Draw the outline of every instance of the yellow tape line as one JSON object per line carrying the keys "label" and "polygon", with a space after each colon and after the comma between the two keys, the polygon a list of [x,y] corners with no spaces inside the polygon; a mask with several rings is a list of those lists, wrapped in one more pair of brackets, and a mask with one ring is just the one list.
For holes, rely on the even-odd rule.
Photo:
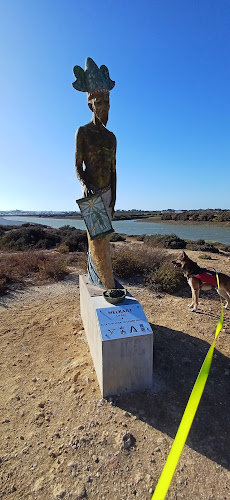
{"label": "yellow tape line", "polygon": [[[177,433],[163,470],[151,500],[164,500],[171,482],[174,473],[179,459],[188,435],[200,401],[207,380],[211,365],[216,341],[223,325],[223,305],[220,297],[221,305],[221,313],[219,321],[217,325],[214,340],[210,347],[199,373],[181,420]],[[219,290],[219,279],[218,274],[216,274],[218,288]]]}

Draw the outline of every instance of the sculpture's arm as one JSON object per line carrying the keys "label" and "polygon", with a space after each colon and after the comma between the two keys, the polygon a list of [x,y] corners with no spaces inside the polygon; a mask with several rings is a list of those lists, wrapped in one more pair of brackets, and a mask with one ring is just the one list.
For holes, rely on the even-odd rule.
{"label": "sculpture's arm", "polygon": [[85,177],[83,168],[84,152],[84,139],[83,134],[81,126],[77,131],[76,133],[75,152],[75,169],[78,180],[82,183],[85,184]]}
{"label": "sculpture's arm", "polygon": [[116,138],[115,140],[115,144],[113,156],[111,164],[111,194],[112,194],[110,206],[112,209],[112,217],[114,214],[114,210],[116,199]]}

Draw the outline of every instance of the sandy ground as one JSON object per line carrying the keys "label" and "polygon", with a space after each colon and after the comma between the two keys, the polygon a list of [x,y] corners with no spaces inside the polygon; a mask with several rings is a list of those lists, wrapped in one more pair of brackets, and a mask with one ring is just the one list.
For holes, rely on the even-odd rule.
{"label": "sandy ground", "polygon": [[[156,294],[132,281],[126,284],[130,292],[141,302],[154,332],[155,344],[153,383],[152,390],[114,397],[107,400],[102,399],[80,316],[79,301],[78,272],[74,271],[61,283],[11,292],[7,297],[0,298],[1,400],[1,452],[0,456],[1,478],[0,494],[3,499],[46,499],[60,498],[77,500],[83,498],[103,500],[150,499],[166,460],[187,401],[199,370],[212,340],[220,313],[220,304],[216,292],[202,294],[199,313],[192,313],[188,307],[191,301],[189,287],[176,295]],[[192,500],[199,499],[226,500],[230,498],[230,420],[229,416],[230,376],[230,311],[225,311],[224,327],[217,344],[210,376],[193,425],[172,482],[167,498]],[[217,255],[213,261],[202,261],[202,265],[211,265],[230,274],[230,257]],[[124,449],[123,443],[127,432],[133,436],[130,448]],[[187,252],[197,260],[199,253]]]}

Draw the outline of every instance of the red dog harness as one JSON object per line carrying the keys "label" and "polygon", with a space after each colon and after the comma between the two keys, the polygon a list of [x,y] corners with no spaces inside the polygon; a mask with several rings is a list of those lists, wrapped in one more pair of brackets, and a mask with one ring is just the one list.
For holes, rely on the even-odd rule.
{"label": "red dog harness", "polygon": [[216,273],[215,273],[211,271],[209,273],[206,269],[206,271],[199,274],[193,275],[188,275],[187,278],[188,279],[192,277],[194,277],[198,278],[201,282],[209,284],[213,286],[213,287],[217,287],[217,284]]}

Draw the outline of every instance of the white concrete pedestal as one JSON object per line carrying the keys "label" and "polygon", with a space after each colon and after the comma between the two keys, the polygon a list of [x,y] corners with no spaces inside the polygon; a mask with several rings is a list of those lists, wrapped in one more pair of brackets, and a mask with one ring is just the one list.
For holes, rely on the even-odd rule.
{"label": "white concrete pedestal", "polygon": [[86,275],[79,275],[80,293],[80,299],[81,315],[89,346],[96,372],[102,396],[105,397],[120,393],[131,392],[152,387],[153,353],[153,333],[144,313],[141,305],[129,293],[123,302],[117,305],[110,304],[103,298],[103,289],[90,284]]}

